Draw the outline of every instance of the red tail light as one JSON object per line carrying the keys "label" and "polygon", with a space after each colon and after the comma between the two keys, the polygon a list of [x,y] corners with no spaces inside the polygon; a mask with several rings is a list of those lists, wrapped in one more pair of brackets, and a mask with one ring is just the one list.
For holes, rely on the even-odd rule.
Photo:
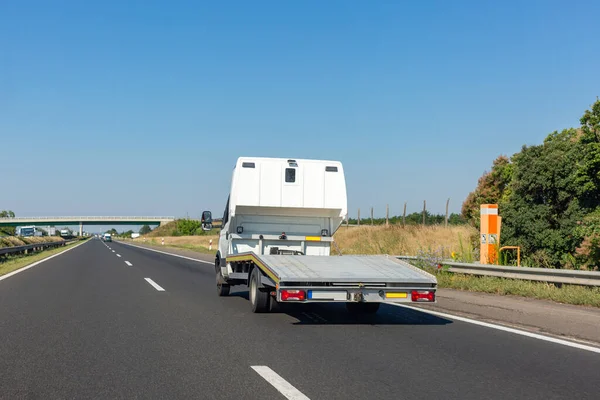
{"label": "red tail light", "polygon": [[433,291],[412,291],[411,294],[411,300],[414,302],[434,302],[435,300],[435,292]]}
{"label": "red tail light", "polygon": [[282,290],[280,291],[281,297],[281,301],[302,301],[306,299],[306,295],[304,291],[300,290]]}

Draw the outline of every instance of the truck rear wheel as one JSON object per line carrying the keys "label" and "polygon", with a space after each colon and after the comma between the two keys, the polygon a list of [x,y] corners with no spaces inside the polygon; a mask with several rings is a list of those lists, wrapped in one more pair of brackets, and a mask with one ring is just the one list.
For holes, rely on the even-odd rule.
{"label": "truck rear wheel", "polygon": [[217,281],[217,292],[218,296],[222,297],[224,296],[228,296],[230,292],[230,285],[219,283]]}
{"label": "truck rear wheel", "polygon": [[227,284],[221,273],[221,270],[219,265],[220,261],[221,260],[217,259],[215,267],[216,273],[216,280],[217,292],[218,296],[222,297],[224,296],[228,296],[230,292],[230,285]]}
{"label": "truck rear wheel", "polygon": [[269,308],[270,299],[268,290],[262,287],[261,282],[261,273],[258,268],[254,268],[251,274],[249,285],[249,295],[253,314],[254,313],[264,313],[269,311],[270,307]]}
{"label": "truck rear wheel", "polygon": [[346,303],[346,307],[348,311],[352,314],[376,314],[379,309],[381,303]]}

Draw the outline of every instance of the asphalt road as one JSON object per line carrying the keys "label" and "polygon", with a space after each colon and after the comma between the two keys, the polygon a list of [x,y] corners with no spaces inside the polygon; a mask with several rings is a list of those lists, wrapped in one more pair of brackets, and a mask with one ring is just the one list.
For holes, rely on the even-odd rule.
{"label": "asphalt road", "polygon": [[590,352],[392,306],[385,305],[376,316],[357,320],[348,315],[343,306],[292,306],[274,314],[251,314],[246,291],[241,288],[225,299],[216,296],[213,266],[115,243],[105,244],[96,238],[57,257],[0,282],[0,398],[62,399],[111,398],[283,399],[287,398],[251,367],[266,366],[298,391],[288,391],[288,398],[333,399],[562,399],[566,398],[597,399],[599,395],[600,354]]}

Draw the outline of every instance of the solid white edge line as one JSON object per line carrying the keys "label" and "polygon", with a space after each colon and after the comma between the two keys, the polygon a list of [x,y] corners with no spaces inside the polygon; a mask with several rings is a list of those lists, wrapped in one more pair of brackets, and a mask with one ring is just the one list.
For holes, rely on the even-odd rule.
{"label": "solid white edge line", "polygon": [[290,400],[311,400],[292,385],[270,368],[267,366],[250,366],[256,372],[269,383],[274,387],[283,395]]}
{"label": "solid white edge line", "polygon": [[166,252],[153,249],[134,245],[122,242],[119,242],[122,244],[133,247],[141,249],[155,252],[168,255],[185,259],[211,265],[214,265],[214,263],[202,260],[184,256]]}
{"label": "solid white edge line", "polygon": [[11,272],[4,275],[0,276],[0,281],[1,281],[19,273],[29,269],[53,258],[63,254],[69,251],[86,243],[88,241],[84,241],[59,253],[49,256],[48,257],[33,263]]}
{"label": "solid white edge line", "polygon": [[128,266],[132,266],[132,263],[128,262],[130,261],[125,261],[125,262]]}
{"label": "solid white edge line", "polygon": [[117,257],[121,257],[121,255],[120,254],[116,254]]}
{"label": "solid white edge line", "polygon": [[535,333],[486,322],[480,321],[445,313],[394,303],[386,303],[388,304],[413,310],[464,322],[511,333],[549,342],[600,354],[600,348],[577,343],[566,340],[556,338]]}
{"label": "solid white edge line", "polygon": [[158,291],[165,291],[165,289],[164,289],[152,280],[153,279],[147,278],[143,278]]}

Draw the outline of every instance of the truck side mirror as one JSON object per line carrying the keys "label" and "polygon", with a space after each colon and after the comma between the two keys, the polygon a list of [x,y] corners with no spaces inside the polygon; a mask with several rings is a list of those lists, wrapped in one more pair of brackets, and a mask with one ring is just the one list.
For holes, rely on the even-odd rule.
{"label": "truck side mirror", "polygon": [[206,231],[208,231],[212,229],[212,213],[209,211],[203,211],[201,218],[202,229]]}

